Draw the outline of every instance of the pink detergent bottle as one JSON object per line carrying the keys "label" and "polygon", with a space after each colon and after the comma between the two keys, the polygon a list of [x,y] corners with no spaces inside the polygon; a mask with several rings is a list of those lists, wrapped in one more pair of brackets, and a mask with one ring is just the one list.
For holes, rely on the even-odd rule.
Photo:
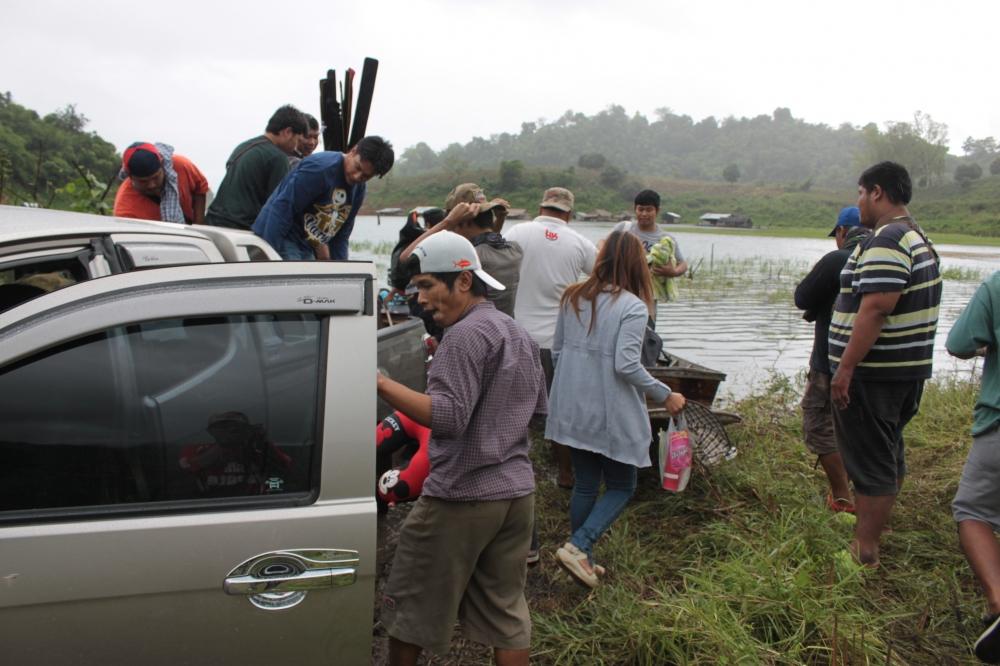
{"label": "pink detergent bottle", "polygon": [[659,458],[661,485],[663,489],[675,492],[682,492],[689,482],[692,462],[692,448],[688,429],[684,416],[680,416],[672,418],[668,430],[660,432]]}

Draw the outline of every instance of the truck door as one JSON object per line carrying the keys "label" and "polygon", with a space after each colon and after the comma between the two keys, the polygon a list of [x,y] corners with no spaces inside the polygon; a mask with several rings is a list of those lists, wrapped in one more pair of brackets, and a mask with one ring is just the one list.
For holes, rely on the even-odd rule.
{"label": "truck door", "polygon": [[314,264],[275,262],[164,268],[106,277],[49,293],[0,314],[0,509],[0,638],[5,662],[30,664],[352,664],[369,662],[375,563],[374,447],[376,342],[371,264]]}

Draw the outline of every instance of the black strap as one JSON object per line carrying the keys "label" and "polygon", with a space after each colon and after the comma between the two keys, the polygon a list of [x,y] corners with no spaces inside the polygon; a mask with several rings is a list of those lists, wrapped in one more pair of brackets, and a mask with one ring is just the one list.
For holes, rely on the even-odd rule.
{"label": "black strap", "polygon": [[240,158],[252,149],[256,147],[271,142],[265,137],[254,140],[238,153],[233,156],[226,165],[227,170],[236,165]]}

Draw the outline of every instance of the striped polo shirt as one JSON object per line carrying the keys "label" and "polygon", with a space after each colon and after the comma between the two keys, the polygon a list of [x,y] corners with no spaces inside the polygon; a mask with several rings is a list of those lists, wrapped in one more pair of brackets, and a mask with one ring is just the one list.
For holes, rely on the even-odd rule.
{"label": "striped polo shirt", "polygon": [[840,274],[840,291],[835,303],[829,334],[829,357],[832,370],[836,368],[851,336],[856,316],[864,293],[902,292],[892,313],[887,316],[877,340],[855,370],[855,376],[871,380],[894,381],[927,379],[931,377],[934,340],[942,291],[942,281],[936,256],[931,247],[909,218],[900,218],[875,230],[873,234],[855,248]]}

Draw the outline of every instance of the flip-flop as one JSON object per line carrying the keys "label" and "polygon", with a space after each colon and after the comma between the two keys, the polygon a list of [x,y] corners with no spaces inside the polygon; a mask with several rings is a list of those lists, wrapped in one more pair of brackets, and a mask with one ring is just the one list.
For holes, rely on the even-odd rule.
{"label": "flip-flop", "polygon": [[855,513],[855,508],[854,504],[850,499],[837,497],[838,498],[833,497],[832,493],[828,493],[826,500],[826,504],[829,510],[836,512],[843,512],[853,514]]}

